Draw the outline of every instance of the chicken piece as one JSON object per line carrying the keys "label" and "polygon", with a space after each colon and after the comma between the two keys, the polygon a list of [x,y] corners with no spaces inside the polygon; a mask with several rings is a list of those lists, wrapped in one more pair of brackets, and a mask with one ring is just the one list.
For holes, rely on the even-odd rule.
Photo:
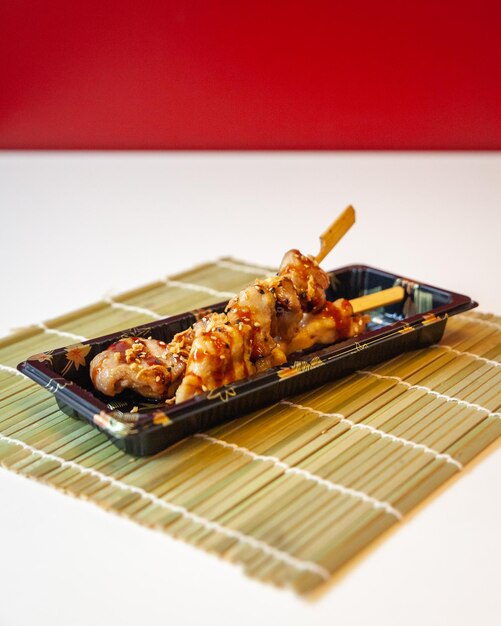
{"label": "chicken piece", "polygon": [[371,317],[363,315],[353,315],[353,310],[349,301],[341,298],[333,302],[327,301],[320,312],[305,314],[298,331],[290,342],[281,342],[280,346],[284,352],[288,354],[307,349],[316,344],[328,344],[360,334]]}
{"label": "chicken piece", "polygon": [[274,315],[275,319],[272,325],[274,332],[274,336],[279,340],[290,340],[296,333],[303,315],[300,301],[292,280],[286,276],[275,276],[258,282],[263,288],[273,293],[275,300],[275,304]]}
{"label": "chicken piece", "polygon": [[126,337],[111,345],[104,351],[95,356],[90,364],[90,376],[95,387],[105,395],[113,396],[128,388],[132,389],[144,397],[154,399],[162,399],[173,395],[181,381],[191,345],[193,330],[191,328],[181,333],[178,333],[169,344],[153,339],[147,339],[136,337]]}
{"label": "chicken piece", "polygon": [[257,280],[253,285],[249,286],[231,299],[226,307],[227,317],[230,324],[242,332],[247,326],[250,332],[251,344],[250,359],[255,360],[269,355],[276,346],[274,338],[276,331],[275,297],[271,291],[263,287],[264,286]]}
{"label": "chicken piece", "polygon": [[303,311],[308,312],[316,312],[321,310],[325,304],[326,298],[325,291],[330,283],[329,276],[318,264],[313,258],[302,255],[298,250],[294,249],[287,252],[284,256],[281,263],[279,271],[279,276],[286,276],[291,280],[298,295]]}
{"label": "chicken piece", "polygon": [[259,373],[277,365],[281,365],[287,361],[287,357],[285,353],[281,347],[277,345],[268,356],[259,359],[255,361],[254,366],[255,364],[256,373]]}
{"label": "chicken piece", "polygon": [[195,335],[186,367],[186,373],[176,393],[176,403],[182,402],[204,391],[211,390],[249,376],[255,372],[255,368],[250,359],[252,346],[251,341],[253,331],[250,325],[241,323],[237,326],[231,325],[225,313],[214,314],[194,325]]}
{"label": "chicken piece", "polygon": [[256,280],[254,284],[243,290],[229,302],[226,309],[229,322],[235,326],[248,325],[252,330],[252,342],[251,359],[255,360],[268,357],[276,347],[276,339],[290,339],[298,329],[302,314],[301,305],[292,281],[287,277],[274,276],[263,280]]}

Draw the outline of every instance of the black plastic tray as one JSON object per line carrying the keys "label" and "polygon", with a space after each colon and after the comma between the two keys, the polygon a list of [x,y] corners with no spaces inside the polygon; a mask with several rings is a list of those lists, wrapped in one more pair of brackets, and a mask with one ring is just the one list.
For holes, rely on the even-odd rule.
{"label": "black plastic tray", "polygon": [[[287,363],[235,383],[204,393],[177,405],[167,406],[163,403],[148,401],[129,391],[110,399],[95,390],[90,379],[88,364],[95,355],[123,336],[151,337],[168,342],[177,333],[191,326],[199,316],[199,311],[191,311],[155,322],[33,356],[18,365],[19,370],[54,394],[63,410],[72,415],[85,419],[107,435],[118,447],[128,453],[139,456],[153,454],[189,435],[209,428],[256,409],[394,356],[404,351],[430,345],[439,341],[443,335],[447,317],[478,306],[469,297],[413,281],[400,276],[363,265],[352,265],[329,272],[332,282],[326,296],[331,300],[341,297],[350,299],[399,284],[407,288],[404,302],[371,312],[372,319],[365,332],[354,338],[293,355]],[[209,310],[220,311],[226,306],[226,302],[212,305]],[[140,407],[137,413],[129,413],[134,406]],[[205,314],[208,308],[199,310]]]}

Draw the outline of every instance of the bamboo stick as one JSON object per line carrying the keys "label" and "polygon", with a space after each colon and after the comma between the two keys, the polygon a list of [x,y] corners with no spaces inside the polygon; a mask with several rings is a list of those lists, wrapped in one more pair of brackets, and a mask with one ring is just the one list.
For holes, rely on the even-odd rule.
{"label": "bamboo stick", "polygon": [[405,292],[402,287],[397,286],[367,295],[352,299],[350,302],[354,314],[361,313],[400,302],[405,298]]}
{"label": "bamboo stick", "polygon": [[321,246],[320,251],[315,258],[319,265],[341,238],[342,238],[355,222],[356,217],[354,209],[350,204],[336,219],[329,227],[329,228],[320,235],[320,240]]}

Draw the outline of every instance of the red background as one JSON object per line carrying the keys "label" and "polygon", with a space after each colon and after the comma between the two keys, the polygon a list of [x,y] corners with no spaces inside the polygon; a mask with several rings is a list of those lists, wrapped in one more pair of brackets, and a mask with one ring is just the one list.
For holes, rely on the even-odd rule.
{"label": "red background", "polygon": [[0,3],[0,148],[45,148],[386,149],[501,149],[500,1],[488,1],[317,1],[216,1],[80,0],[13,0]]}

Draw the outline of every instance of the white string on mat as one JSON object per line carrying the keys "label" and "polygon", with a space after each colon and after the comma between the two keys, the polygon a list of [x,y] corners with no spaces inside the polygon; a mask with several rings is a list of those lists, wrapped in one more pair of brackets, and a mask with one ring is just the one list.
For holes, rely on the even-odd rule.
{"label": "white string on mat", "polygon": [[382,439],[386,439],[400,444],[405,447],[410,447],[432,455],[438,460],[443,460],[453,465],[460,470],[464,467],[460,462],[447,453],[441,453],[434,449],[424,444],[420,444],[402,437],[397,436],[376,428],[370,425],[360,422],[355,422],[338,413],[328,413],[320,411],[310,407],[295,403],[282,399],[281,403],[310,412],[321,417],[333,417],[338,419],[340,423],[348,425],[352,429],[365,430],[380,437]]}
{"label": "white string on mat", "polygon": [[485,363],[491,365],[495,367],[501,367],[501,362],[491,360],[471,352],[458,350],[446,344],[436,344],[436,347],[443,348],[449,351],[461,356],[463,355],[468,356]]}
{"label": "white string on mat", "polygon": [[155,319],[163,319],[165,316],[158,313],[152,310],[142,307],[130,305],[120,302],[115,301],[111,296],[107,296],[102,300],[114,308],[121,309],[127,311],[134,312],[152,317]]}
{"label": "white string on mat", "polygon": [[0,364],[0,371],[3,371],[23,377],[29,380],[29,378],[22,372],[10,366],[5,366],[7,365]]}
{"label": "white string on mat", "polygon": [[73,339],[79,341],[85,341],[87,338],[83,336],[69,332],[59,330],[55,328],[48,327],[43,321],[35,325],[48,334],[52,334],[63,337]]}
{"label": "white string on mat", "polygon": [[458,404],[459,405],[474,409],[481,412],[485,412],[490,417],[501,418],[501,413],[492,412],[488,409],[478,404],[469,402],[458,398],[437,392],[428,387],[409,383],[398,376],[378,374],[374,372],[366,370],[357,370],[357,373],[368,376],[372,376],[381,379],[393,380],[409,389],[424,391],[428,394],[441,399]]}
{"label": "white string on mat", "polygon": [[140,496],[148,500],[153,504],[182,516],[208,529],[212,530],[250,546],[300,571],[311,571],[326,580],[330,577],[330,572],[325,568],[314,562],[300,559],[265,542],[239,531],[224,526],[214,521],[209,520],[188,510],[183,506],[174,504],[160,498],[140,488],[108,476],[97,470],[83,466],[73,461],[66,460],[56,455],[47,453],[21,441],[0,433],[0,440],[16,445],[41,458],[58,462],[62,468],[70,468],[75,469],[85,475],[94,477],[102,482]]}
{"label": "white string on mat", "polygon": [[188,282],[176,280],[168,278],[163,278],[162,280],[167,286],[171,287],[175,287],[182,288],[194,291],[205,293],[226,299],[234,296],[236,292],[224,291],[219,291],[212,288],[206,286]]}
{"label": "white string on mat", "polygon": [[470,322],[479,322],[479,323],[487,325],[494,328],[499,331],[501,331],[501,325],[491,321],[483,319],[479,317],[468,316],[463,314],[460,314],[455,317]]}
{"label": "white string on mat", "polygon": [[293,475],[297,475],[326,488],[330,491],[334,491],[363,501],[370,504],[377,509],[381,509],[399,520],[403,518],[403,514],[386,501],[382,501],[369,495],[364,492],[341,485],[321,477],[302,468],[291,466],[277,457],[257,454],[245,447],[216,438],[203,433],[198,433],[193,436],[232,450],[247,456],[256,461],[271,462],[277,467],[283,470],[284,474]]}
{"label": "white string on mat", "polygon": [[263,275],[267,273],[274,272],[276,271],[276,269],[265,267],[254,266],[248,265],[234,261],[218,260],[215,264],[220,267],[231,270],[238,271],[245,273],[253,274],[254,276],[259,275]]}

